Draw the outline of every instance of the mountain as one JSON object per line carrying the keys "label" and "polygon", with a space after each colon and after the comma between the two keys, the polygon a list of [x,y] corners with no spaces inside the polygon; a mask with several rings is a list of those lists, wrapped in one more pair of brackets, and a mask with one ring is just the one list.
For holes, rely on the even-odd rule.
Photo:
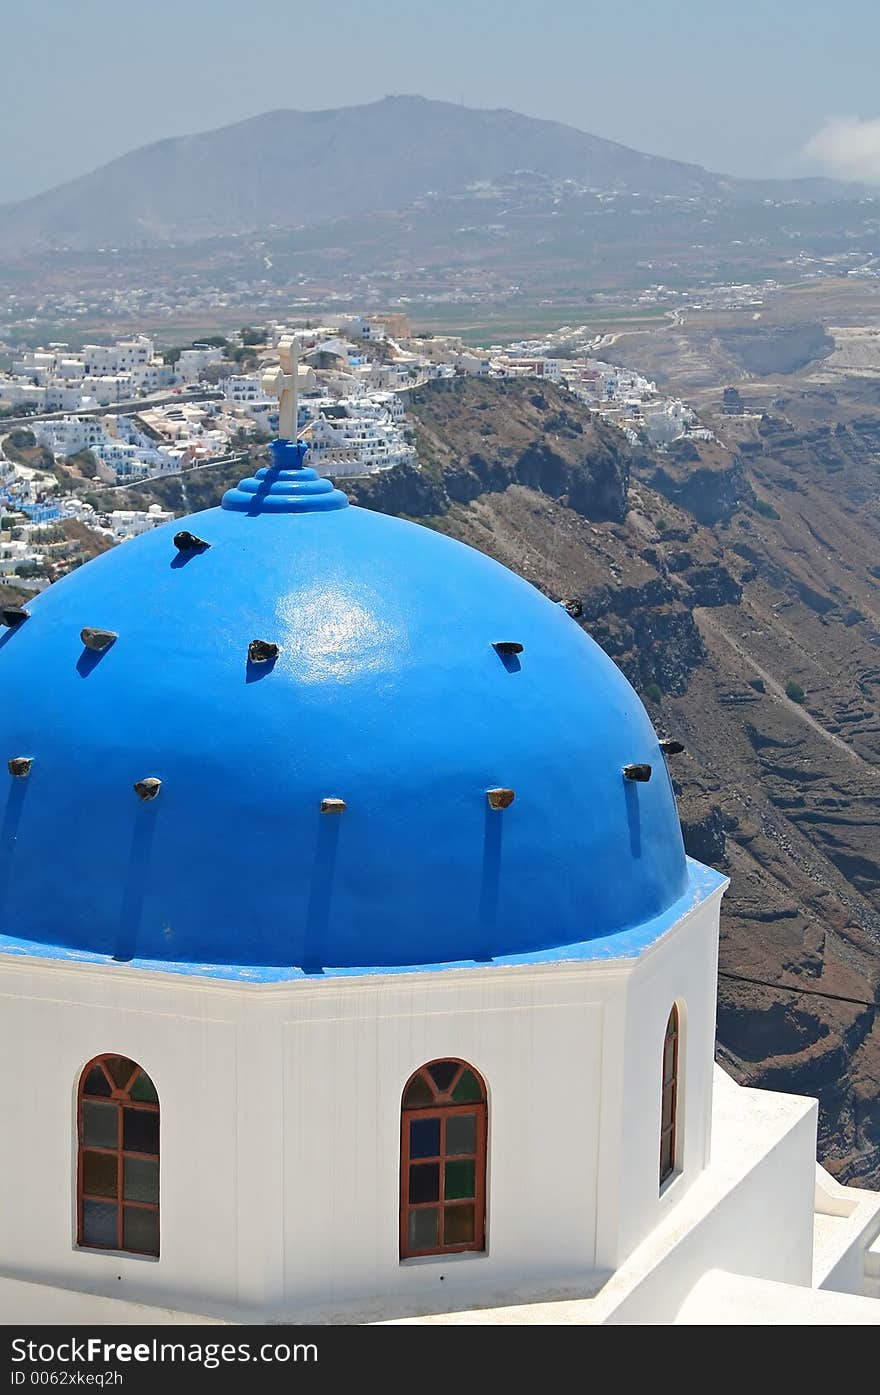
{"label": "mountain", "polygon": [[276,110],[212,132],[163,140],[129,153],[92,172],[25,201],[0,207],[0,246],[8,253],[52,248],[143,247],[274,227],[287,228],[398,208],[431,191],[447,193],[480,181],[501,181],[522,170],[547,179],[571,179],[582,187],[652,195],[746,201],[764,198],[826,197],[839,187],[822,180],[774,182],[732,180],[693,165],[648,155],[555,122],[535,119],[505,110],[481,110],[403,95],[365,105],[322,111]]}

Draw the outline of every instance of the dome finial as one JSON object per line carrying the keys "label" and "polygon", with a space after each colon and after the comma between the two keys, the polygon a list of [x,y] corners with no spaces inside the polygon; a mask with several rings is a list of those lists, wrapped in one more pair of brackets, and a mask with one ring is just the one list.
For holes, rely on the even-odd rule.
{"label": "dome finial", "polygon": [[270,442],[272,464],[257,471],[255,476],[244,479],[233,489],[228,490],[222,497],[222,508],[254,515],[265,513],[294,513],[331,511],[348,507],[348,495],[334,487],[330,480],[322,477],[304,463],[307,447],[304,443],[281,439]]}
{"label": "dome finial", "polygon": [[297,341],[294,335],[284,335],[278,343],[280,364],[262,373],[262,386],[266,392],[279,397],[279,438],[270,443],[272,464],[257,471],[256,476],[242,480],[236,488],[225,492],[222,501],[222,508],[250,514],[288,512],[308,512],[334,510],[347,507],[348,497],[304,463],[307,446],[296,439],[298,389],[315,387],[314,373],[310,368],[300,369],[297,358]]}

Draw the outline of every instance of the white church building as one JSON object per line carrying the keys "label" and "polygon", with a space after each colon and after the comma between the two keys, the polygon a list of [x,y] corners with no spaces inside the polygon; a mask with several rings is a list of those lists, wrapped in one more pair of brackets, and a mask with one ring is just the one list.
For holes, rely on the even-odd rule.
{"label": "white church building", "polygon": [[[718,932],[724,877],[686,858],[664,749],[634,691],[573,618],[496,562],[426,528],[360,509],[304,464],[305,448],[286,438],[273,444],[273,464],[225,495],[222,506],[141,535],[2,615],[0,735],[7,787],[0,797],[0,979],[4,1124],[0,1134],[0,1307],[7,1322],[880,1323],[880,1194],[838,1185],[816,1162],[816,1101],[739,1087],[713,1064]],[[296,358],[277,383],[289,436]]]}

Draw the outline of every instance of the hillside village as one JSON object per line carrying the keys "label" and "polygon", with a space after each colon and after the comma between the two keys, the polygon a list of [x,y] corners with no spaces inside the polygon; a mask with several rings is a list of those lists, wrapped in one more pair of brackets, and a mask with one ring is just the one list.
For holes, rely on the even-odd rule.
{"label": "hillside village", "polygon": [[[243,461],[249,449],[262,444],[278,431],[278,401],[263,388],[262,369],[276,359],[278,342],[286,332],[296,335],[301,362],[313,370],[313,387],[299,399],[298,434],[309,446],[309,462],[321,475],[363,477],[404,464],[418,465],[414,433],[407,416],[407,392],[431,381],[456,377],[526,379],[555,383],[623,432],[631,443],[642,441],[661,449],[684,436],[713,439],[682,400],[662,396],[648,378],[594,356],[598,341],[584,327],[567,327],[543,338],[475,350],[453,336],[414,336],[406,316],[332,315],[321,325],[289,328],[280,322],[160,353],[147,335],[73,351],[61,343],[23,351],[0,381],[0,579],[38,590],[93,553],[87,545],[91,535],[100,547],[123,541],[167,521],[173,514],[154,503],[148,509],[127,507],[126,489],[167,476],[182,476],[204,467]],[[107,510],[108,490],[119,506]]]}

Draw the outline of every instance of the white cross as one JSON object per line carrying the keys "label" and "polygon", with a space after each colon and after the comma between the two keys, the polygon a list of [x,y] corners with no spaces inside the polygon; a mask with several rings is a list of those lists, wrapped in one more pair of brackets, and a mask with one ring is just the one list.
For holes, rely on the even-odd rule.
{"label": "white cross", "polygon": [[297,343],[294,335],[284,335],[278,345],[280,364],[263,371],[261,380],[263,391],[279,398],[279,439],[295,441],[297,436],[297,399],[299,390],[309,390],[315,387],[315,376],[312,368],[301,369],[298,364]]}

